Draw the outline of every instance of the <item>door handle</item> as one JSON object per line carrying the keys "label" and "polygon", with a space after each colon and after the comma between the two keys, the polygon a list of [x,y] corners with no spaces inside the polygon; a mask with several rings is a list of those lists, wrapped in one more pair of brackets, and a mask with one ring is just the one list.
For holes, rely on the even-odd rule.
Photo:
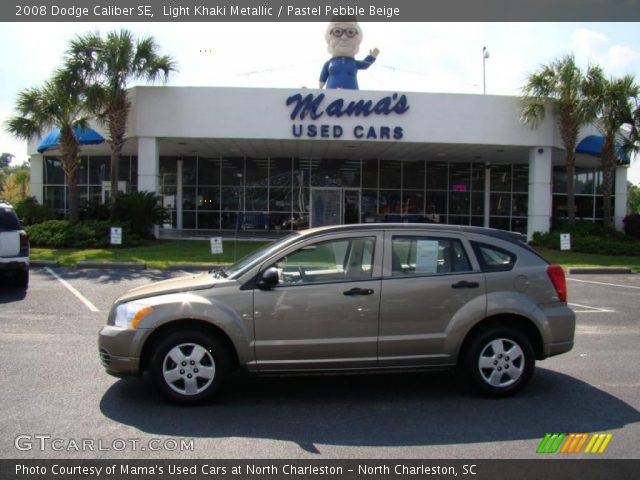
{"label": "door handle", "polygon": [[365,295],[372,295],[375,291],[371,289],[353,288],[349,290],[348,290],[342,293],[346,296]]}
{"label": "door handle", "polygon": [[480,283],[476,282],[471,282],[463,280],[451,285],[453,289],[466,288],[478,288]]}

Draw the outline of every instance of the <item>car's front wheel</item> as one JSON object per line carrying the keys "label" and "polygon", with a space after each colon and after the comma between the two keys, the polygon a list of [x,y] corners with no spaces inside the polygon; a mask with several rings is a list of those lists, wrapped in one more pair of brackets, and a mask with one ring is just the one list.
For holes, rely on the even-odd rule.
{"label": "car's front wheel", "polygon": [[535,365],[535,357],[531,343],[525,335],[519,330],[507,327],[495,327],[481,331],[472,338],[465,359],[465,368],[475,388],[487,396],[502,397],[512,395],[524,387],[530,380],[533,374]]}
{"label": "car's front wheel", "polygon": [[152,355],[149,370],[154,383],[160,392],[171,400],[187,404],[198,403],[211,397],[218,389],[230,367],[230,355],[226,346],[221,340],[204,332],[193,330],[194,331],[173,332],[158,343]]}

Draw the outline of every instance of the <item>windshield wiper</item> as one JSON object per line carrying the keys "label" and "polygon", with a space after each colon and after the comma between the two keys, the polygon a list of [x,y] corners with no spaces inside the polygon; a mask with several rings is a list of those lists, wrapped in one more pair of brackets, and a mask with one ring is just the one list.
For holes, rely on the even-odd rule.
{"label": "windshield wiper", "polygon": [[209,271],[209,273],[213,275],[216,278],[227,278],[228,276],[225,271],[223,267],[218,267],[220,268],[215,268]]}

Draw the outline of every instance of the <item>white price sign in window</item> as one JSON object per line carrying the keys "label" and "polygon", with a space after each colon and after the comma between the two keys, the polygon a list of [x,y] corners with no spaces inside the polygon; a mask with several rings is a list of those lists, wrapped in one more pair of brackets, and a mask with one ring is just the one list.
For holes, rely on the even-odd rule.
{"label": "white price sign in window", "polygon": [[416,259],[415,273],[436,273],[438,265],[438,250],[439,242],[436,240],[417,240]]}

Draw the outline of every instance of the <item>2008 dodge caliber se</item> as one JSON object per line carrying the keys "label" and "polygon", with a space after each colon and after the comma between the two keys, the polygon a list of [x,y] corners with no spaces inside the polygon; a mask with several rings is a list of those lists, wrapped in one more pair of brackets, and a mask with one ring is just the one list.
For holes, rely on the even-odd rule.
{"label": "2008 dodge caliber se", "polygon": [[254,373],[380,370],[461,366],[476,389],[489,396],[507,396],[523,388],[533,375],[535,361],[571,350],[574,341],[575,313],[567,306],[565,276],[561,267],[549,264],[512,233],[484,228],[414,224],[369,224],[325,227],[298,232],[266,246],[224,270],[165,281],[133,290],[113,303],[106,326],[99,333],[99,354],[106,371],[116,376],[135,375],[148,370],[157,388],[167,397],[185,403],[201,402],[216,392],[229,372],[240,367]]}

